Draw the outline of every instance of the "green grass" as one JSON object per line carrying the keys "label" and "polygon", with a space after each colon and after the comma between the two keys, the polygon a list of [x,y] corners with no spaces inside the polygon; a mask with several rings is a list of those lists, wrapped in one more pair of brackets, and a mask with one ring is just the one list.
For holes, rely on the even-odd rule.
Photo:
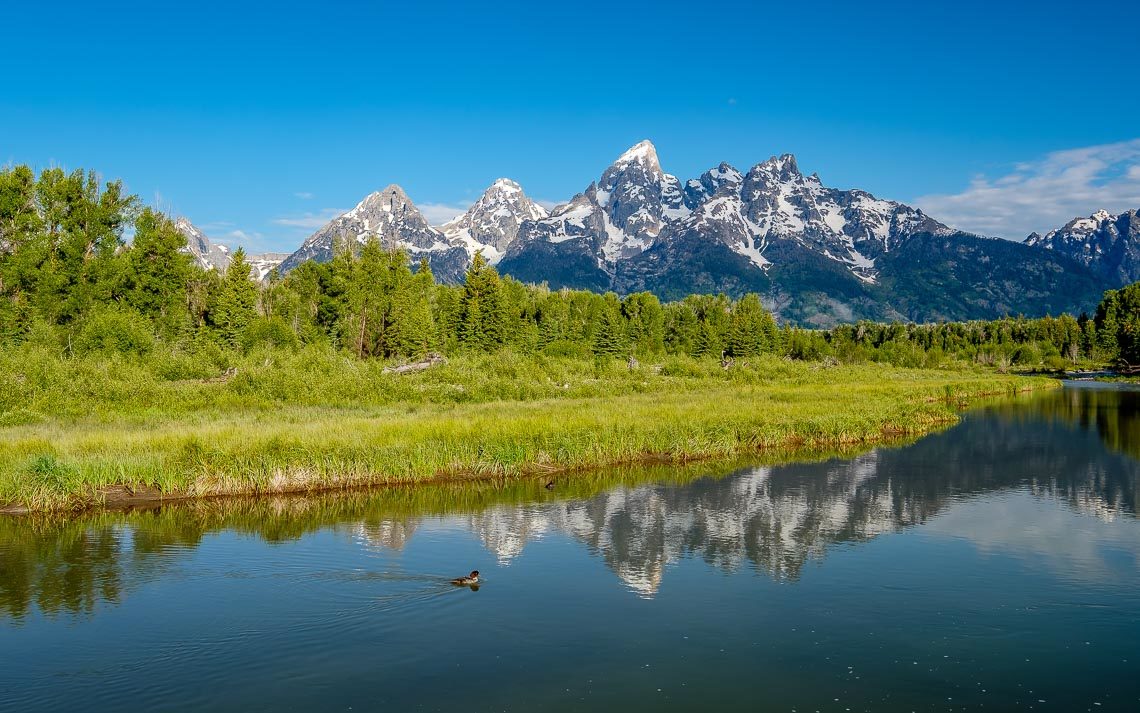
{"label": "green grass", "polygon": [[[715,361],[670,357],[631,371],[620,361],[594,362],[508,354],[462,357],[418,375],[382,375],[382,364],[349,359],[327,349],[250,355],[232,363],[211,363],[167,354],[149,361],[60,359],[37,354],[0,354],[0,503],[12,509],[45,510],[87,508],[122,488],[169,497],[295,492],[366,485],[514,476],[664,458],[681,461],[785,449],[831,449],[923,432],[955,420],[958,409],[970,399],[1048,386],[1051,380],[999,375],[975,369],[913,370],[874,365],[831,367],[764,356],[726,372]],[[225,382],[208,380],[223,366],[236,366],[238,375]]]}

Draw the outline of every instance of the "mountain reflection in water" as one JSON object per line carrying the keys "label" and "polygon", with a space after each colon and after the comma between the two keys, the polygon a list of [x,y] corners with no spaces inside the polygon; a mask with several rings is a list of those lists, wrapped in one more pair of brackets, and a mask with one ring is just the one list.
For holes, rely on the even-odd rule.
{"label": "mountain reflection in water", "polygon": [[884,448],[842,459],[753,467],[704,465],[633,468],[566,477],[552,493],[536,482],[491,483],[288,497],[193,502],[131,512],[102,512],[78,518],[6,518],[0,521],[0,609],[16,621],[35,609],[47,614],[94,612],[100,602],[117,603],[142,583],[157,579],[209,534],[224,531],[251,533],[271,543],[286,542],[323,529],[346,534],[367,548],[400,551],[424,529],[466,527],[503,566],[512,563],[533,541],[554,535],[567,535],[597,557],[633,591],[647,598],[659,590],[669,564],[692,557],[729,572],[749,567],[777,580],[797,580],[808,561],[821,560],[836,543],[858,542],[925,522],[959,500],[1015,488],[1060,501],[1078,512],[1105,520],[1136,516],[1140,437],[1140,392],[1083,386],[981,409],[968,415],[962,424],[904,447]]}

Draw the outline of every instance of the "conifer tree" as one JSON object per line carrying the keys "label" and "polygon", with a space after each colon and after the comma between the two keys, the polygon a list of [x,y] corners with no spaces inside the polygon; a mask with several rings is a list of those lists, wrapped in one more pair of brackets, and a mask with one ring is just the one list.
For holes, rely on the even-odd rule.
{"label": "conifer tree", "polygon": [[629,339],[633,351],[643,355],[655,354],[664,351],[664,314],[660,301],[653,293],[641,292],[627,296],[621,303],[621,312],[627,322]]}
{"label": "conifer tree", "polygon": [[494,351],[503,346],[505,340],[506,314],[499,276],[496,270],[487,263],[481,252],[477,252],[466,273],[463,296],[461,301],[460,342],[466,347],[482,351]]}
{"label": "conifer tree", "polygon": [[1118,358],[1125,366],[1140,366],[1140,281],[1118,290],[1115,297],[1118,323],[1117,332],[1117,346]]}
{"label": "conifer tree", "polygon": [[127,254],[123,283],[125,302],[153,321],[161,335],[172,336],[189,315],[187,290],[192,268],[191,257],[181,250],[186,246],[186,238],[167,217],[146,207],[136,220],[134,240]]}
{"label": "conifer tree", "polygon": [[628,350],[628,336],[626,332],[626,323],[622,316],[620,305],[614,293],[607,293],[601,300],[595,320],[595,326],[592,341],[592,350],[596,355],[611,356],[623,356]]}
{"label": "conifer tree", "polygon": [[775,351],[779,338],[779,331],[770,313],[765,310],[756,294],[749,293],[739,300],[733,307],[729,322],[726,349],[728,353],[735,357],[750,356]]}
{"label": "conifer tree", "polygon": [[234,253],[219,287],[217,297],[210,313],[211,322],[226,342],[233,346],[238,346],[244,330],[257,315],[258,286],[251,279],[249,263],[246,261],[244,249],[238,248]]}
{"label": "conifer tree", "polygon": [[416,273],[399,282],[393,300],[391,338],[389,345],[390,354],[412,357],[422,356],[432,349],[435,337],[435,331],[432,313],[432,299],[434,280],[428,261],[422,260]]}

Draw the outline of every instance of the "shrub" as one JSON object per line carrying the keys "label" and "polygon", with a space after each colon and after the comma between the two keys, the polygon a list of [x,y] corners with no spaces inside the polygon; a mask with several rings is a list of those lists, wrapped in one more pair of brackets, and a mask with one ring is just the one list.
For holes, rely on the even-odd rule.
{"label": "shrub", "polygon": [[275,316],[266,318],[259,318],[252,321],[245,330],[242,336],[242,346],[246,353],[258,347],[287,348],[294,351],[298,346],[298,340],[296,334],[282,318]]}
{"label": "shrub", "polygon": [[94,309],[86,319],[75,340],[73,347],[76,353],[83,354],[97,353],[105,354],[145,355],[154,348],[154,335],[148,320],[136,311],[126,308],[112,307]]}

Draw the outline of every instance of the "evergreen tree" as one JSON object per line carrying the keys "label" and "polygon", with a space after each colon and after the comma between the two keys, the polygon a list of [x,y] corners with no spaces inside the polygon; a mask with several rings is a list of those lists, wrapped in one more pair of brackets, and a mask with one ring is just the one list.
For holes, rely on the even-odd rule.
{"label": "evergreen tree", "polygon": [[210,312],[210,321],[225,341],[232,346],[238,346],[245,329],[257,315],[258,287],[251,279],[250,266],[245,257],[244,249],[238,248],[234,253],[219,287],[216,299]]}
{"label": "evergreen tree", "polygon": [[1114,361],[1120,356],[1119,349],[1118,294],[1116,290],[1110,290],[1105,292],[1101,301],[1098,306],[1094,320],[1096,336],[1096,345],[1100,358],[1106,361]]}
{"label": "evergreen tree", "polygon": [[652,355],[664,351],[664,312],[657,296],[647,291],[628,295],[621,303],[621,312],[628,325],[628,333],[632,351],[642,355]]}
{"label": "evergreen tree", "polygon": [[149,208],[145,208],[136,220],[134,240],[127,254],[123,283],[125,302],[152,320],[161,335],[172,336],[189,315],[187,290],[192,268],[191,257],[182,251],[186,244],[185,238],[169,219]]}
{"label": "evergreen tree", "polygon": [[390,354],[412,357],[422,356],[432,349],[435,338],[435,331],[432,313],[432,299],[434,279],[427,261],[423,260],[415,274],[401,281],[397,287],[393,301],[392,338],[389,345]]}
{"label": "evergreen tree", "polygon": [[1120,289],[1115,296],[1118,323],[1117,336],[1117,347],[1118,359],[1127,366],[1140,366],[1140,281]]}
{"label": "evergreen tree", "polygon": [[621,313],[621,306],[615,294],[611,292],[604,295],[595,318],[595,327],[593,332],[592,347],[594,354],[613,357],[625,355],[628,351],[629,345],[625,321]]}
{"label": "evergreen tree", "polygon": [[463,296],[461,301],[460,342],[465,347],[488,352],[498,350],[505,342],[506,313],[498,272],[486,262],[481,253],[477,251],[466,273]]}
{"label": "evergreen tree", "polygon": [[755,356],[761,353],[773,351],[775,343],[776,329],[774,321],[771,316],[763,307],[757,295],[751,293],[744,296],[732,309],[727,337],[727,352],[735,357]]}

